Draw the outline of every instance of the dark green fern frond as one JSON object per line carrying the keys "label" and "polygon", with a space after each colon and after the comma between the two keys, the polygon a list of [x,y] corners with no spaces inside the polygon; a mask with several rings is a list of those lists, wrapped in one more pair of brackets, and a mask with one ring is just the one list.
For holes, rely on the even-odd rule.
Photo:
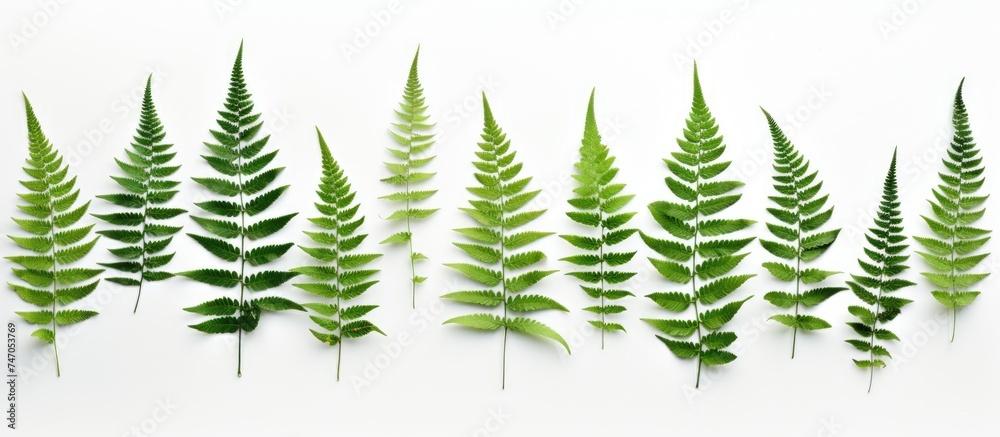
{"label": "dark green fern frond", "polygon": [[847,324],[862,338],[845,340],[860,351],[867,353],[867,358],[853,361],[859,368],[868,369],[870,374],[868,392],[871,390],[875,367],[885,367],[885,360],[891,358],[890,352],[876,341],[900,340],[895,334],[880,326],[896,318],[903,307],[913,301],[889,295],[915,283],[898,277],[909,267],[905,263],[910,256],[904,253],[908,246],[903,230],[896,174],[896,155],[895,150],[884,184],[882,197],[873,226],[865,236],[869,244],[864,250],[868,262],[859,258],[858,263],[865,274],[851,275],[853,280],[846,282],[853,292],[866,306],[854,305],[848,307],[848,311],[859,320]]}
{"label": "dark green fern frond", "polygon": [[356,234],[364,222],[364,216],[358,216],[359,205],[345,174],[333,157],[321,133],[316,129],[322,156],[322,175],[317,193],[320,200],[315,206],[322,216],[309,219],[313,224],[320,228],[320,232],[305,232],[319,247],[299,246],[303,251],[324,264],[291,269],[292,271],[313,279],[319,282],[299,283],[294,285],[310,293],[330,300],[326,302],[302,304],[314,312],[310,317],[320,330],[310,330],[315,338],[328,345],[337,347],[337,378],[339,382],[343,341],[347,338],[358,338],[373,332],[385,335],[377,326],[362,318],[379,306],[375,305],[348,305],[379,281],[370,279],[380,271],[364,267],[382,255],[351,253],[364,242],[368,234]]}
{"label": "dark green fern frond", "polygon": [[748,254],[739,252],[755,239],[725,237],[750,227],[755,221],[744,219],[714,218],[741,199],[741,194],[733,193],[744,183],[727,180],[716,180],[729,166],[732,161],[719,161],[726,149],[715,120],[704,99],[695,66],[692,107],[682,137],[676,140],[680,150],[664,161],[671,174],[665,180],[667,187],[681,202],[656,201],[648,207],[655,221],[674,238],[662,239],[639,232],[646,245],[664,258],[649,257],[653,267],[668,281],[678,284],[690,284],[690,292],[678,291],[656,292],[647,296],[661,307],[673,313],[682,313],[691,309],[694,319],[642,319],[667,336],[657,336],[673,354],[682,359],[697,359],[698,367],[695,388],[699,386],[702,366],[719,366],[736,360],[736,355],[726,350],[738,337],[734,332],[718,330],[735,317],[736,313],[751,296],[708,310],[704,308],[722,301],[755,275],[728,275]]}
{"label": "dark green fern frond", "polygon": [[805,264],[815,260],[830,248],[842,229],[821,230],[832,216],[833,206],[824,209],[829,195],[820,195],[823,183],[818,178],[818,171],[809,171],[809,162],[795,148],[769,113],[764,111],[773,141],[775,154],[773,167],[776,173],[773,177],[776,194],[768,198],[778,206],[766,209],[778,222],[767,223],[768,231],[779,240],[759,240],[763,248],[781,260],[766,262],[762,265],[779,281],[795,282],[794,294],[784,291],[772,291],[765,294],[764,299],[780,308],[794,308],[794,314],[778,314],[769,318],[793,329],[791,358],[794,358],[797,333],[799,329],[808,331],[824,329],[832,327],[827,321],[815,316],[800,314],[800,306],[813,307],[847,288],[822,286],[802,291],[802,284],[816,284],[839,272],[805,267]]}
{"label": "dark green fern frond", "polygon": [[584,282],[581,287],[587,295],[597,301],[597,305],[587,307],[583,310],[599,315],[599,319],[588,321],[601,331],[601,345],[603,350],[605,341],[605,332],[626,330],[621,324],[607,321],[606,316],[622,313],[627,309],[621,304],[608,304],[607,301],[615,301],[634,294],[626,290],[611,288],[607,286],[623,283],[637,273],[613,269],[627,263],[634,257],[635,252],[613,252],[610,247],[620,244],[636,233],[637,229],[621,227],[630,222],[635,212],[620,212],[635,196],[630,194],[622,194],[626,184],[613,183],[619,169],[614,167],[615,157],[611,156],[608,146],[602,144],[596,121],[594,106],[594,93],[592,92],[589,100],[579,161],[575,164],[576,172],[573,176],[579,185],[574,189],[575,197],[568,201],[575,211],[567,212],[567,216],[575,222],[597,230],[593,235],[560,235],[564,240],[587,253],[562,258],[573,265],[586,266],[588,270],[566,273]]}
{"label": "dark green fern frond", "polygon": [[985,204],[989,194],[977,194],[985,183],[983,159],[972,135],[967,111],[962,95],[963,79],[955,95],[953,118],[954,134],[947,156],[941,160],[946,171],[939,173],[942,183],[932,191],[933,198],[929,200],[934,217],[923,216],[933,235],[926,237],[914,237],[927,251],[918,253],[934,271],[921,273],[937,289],[931,292],[937,301],[951,310],[953,319],[951,341],[955,338],[958,310],[972,303],[981,292],[969,289],[989,276],[989,272],[977,273],[972,272],[990,253],[976,253],[990,238],[990,230],[975,226],[985,213]]}
{"label": "dark green fern frond", "polygon": [[29,191],[17,194],[21,201],[17,206],[27,217],[12,219],[27,235],[8,237],[28,254],[4,257],[20,267],[13,267],[13,274],[24,284],[8,283],[9,287],[24,301],[40,309],[15,312],[29,324],[45,326],[32,332],[32,336],[53,346],[57,376],[61,375],[58,350],[58,328],[84,321],[97,315],[96,311],[65,308],[71,304],[90,295],[98,286],[103,269],[69,267],[90,253],[100,237],[88,238],[94,224],[76,226],[89,209],[90,201],[78,206],[80,190],[75,188],[76,178],[68,175],[69,167],[44,134],[28,98],[23,97],[27,118],[29,156],[23,169],[31,178],[19,182]]}
{"label": "dark green fern frond", "polygon": [[107,214],[95,214],[94,216],[114,226],[113,229],[97,231],[101,235],[125,244],[108,250],[122,261],[100,265],[122,272],[122,276],[109,277],[105,280],[127,286],[137,286],[137,297],[133,312],[137,311],[144,281],[159,281],[172,277],[171,273],[162,270],[174,257],[175,253],[163,253],[181,227],[159,223],[186,213],[184,209],[164,207],[176,194],[179,182],[167,179],[181,167],[168,165],[177,153],[169,152],[173,145],[162,143],[166,135],[152,99],[150,77],[147,81],[142,103],[139,126],[131,144],[131,150],[125,149],[126,160],[115,160],[123,175],[110,177],[120,185],[125,192],[96,196],[124,209],[124,211]]}

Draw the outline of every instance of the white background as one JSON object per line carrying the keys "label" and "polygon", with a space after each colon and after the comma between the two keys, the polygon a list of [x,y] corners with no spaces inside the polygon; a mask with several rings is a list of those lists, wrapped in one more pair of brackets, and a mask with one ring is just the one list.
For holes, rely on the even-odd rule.
{"label": "white background", "polygon": [[[890,327],[904,339],[890,348],[895,357],[866,395],[867,374],[854,367],[846,307],[856,299],[843,292],[812,313],[832,321],[834,328],[799,338],[797,358],[789,361],[790,332],[765,319],[774,311],[760,296],[776,286],[758,265],[770,258],[756,243],[739,271],[760,273],[735,296],[756,295],[730,325],[740,336],[737,362],[703,374],[701,390],[693,390],[695,363],[674,358],[639,318],[666,315],[645,297],[631,299],[621,320],[630,333],[611,336],[604,351],[580,308],[591,304],[572,278],[555,274],[539,287],[574,311],[539,316],[572,341],[572,357],[555,344],[513,336],[509,344],[507,390],[500,391],[500,338],[440,323],[470,310],[437,297],[470,284],[439,263],[464,260],[451,229],[471,223],[459,210],[468,197],[463,187],[473,184],[471,160],[482,121],[478,96],[483,87],[536,188],[545,189],[537,204],[551,209],[533,228],[581,232],[564,215],[571,168],[582,131],[587,94],[596,86],[598,119],[641,213],[633,224],[656,231],[644,205],[669,196],[660,159],[673,150],[690,105],[691,55],[698,59],[706,97],[728,142],[729,176],[747,181],[743,199],[729,214],[761,220],[750,232],[764,237],[771,153],[760,105],[773,112],[825,181],[843,237],[816,266],[853,272],[893,147],[898,145],[901,191],[907,232],[928,234],[921,220],[950,130],[952,97],[963,76],[973,129],[989,168],[999,168],[1000,66],[995,55],[997,6],[985,2],[897,1],[784,2],[751,0],[642,2],[534,1],[418,1],[388,9],[388,2],[141,1],[57,2],[43,1],[4,2],[0,9],[0,120],[2,216],[12,216],[27,146],[21,90],[31,98],[45,131],[72,164],[85,198],[118,189],[109,178],[138,121],[137,99],[147,74],[155,73],[154,99],[183,168],[177,176],[186,182],[174,205],[186,208],[203,193],[188,177],[211,172],[199,157],[220,108],[239,40],[246,39],[245,76],[280,153],[276,162],[289,168],[279,181],[293,185],[269,213],[302,212],[276,240],[303,243],[320,168],[314,126],[320,126],[360,196],[371,251],[383,250],[375,242],[400,229],[380,219],[396,207],[383,201],[387,134],[415,47],[421,43],[421,79],[440,134],[435,218],[416,227],[416,244],[432,259],[419,267],[430,279],[419,288],[417,311],[411,309],[404,249],[397,247],[380,260],[382,282],[364,298],[381,306],[371,316],[389,335],[347,343],[342,381],[334,381],[335,353],[308,335],[309,320],[298,314],[268,314],[244,344],[244,377],[235,377],[235,346],[226,336],[205,336],[184,326],[200,319],[179,309],[221,295],[218,289],[179,279],[149,286],[133,316],[134,290],[104,285],[83,305],[102,312],[61,341],[63,376],[57,380],[48,349],[28,336],[30,327],[18,321],[20,375],[17,434],[36,436],[206,435],[353,436],[751,435],[825,436],[991,434],[1000,362],[990,312],[997,311],[996,276],[983,283],[984,296],[961,314],[957,342],[948,343],[948,320],[923,282],[900,293],[916,300]],[[669,289],[643,259],[650,253],[635,239],[627,243],[641,253],[629,267],[641,273],[629,285],[640,295]],[[171,248],[179,253],[170,268],[183,271],[217,261],[181,234]],[[573,252],[564,241],[552,236],[537,246],[550,255],[546,267],[566,269],[558,259]],[[8,321],[27,305],[3,291],[0,306]],[[104,240],[85,263],[111,260]],[[295,250],[280,263],[289,268],[309,261]],[[913,258],[908,278],[917,280],[924,263]],[[307,301],[307,295],[285,286],[285,296]],[[91,212],[108,212],[108,204],[95,201]],[[16,232],[13,222],[3,220],[0,232]],[[991,173],[984,191],[998,192]],[[997,270],[995,256],[981,267]],[[995,229],[994,214],[982,221]]]}

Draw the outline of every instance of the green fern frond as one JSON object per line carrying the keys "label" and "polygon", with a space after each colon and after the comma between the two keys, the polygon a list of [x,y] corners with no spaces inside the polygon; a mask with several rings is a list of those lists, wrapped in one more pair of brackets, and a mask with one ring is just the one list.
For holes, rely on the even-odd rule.
{"label": "green fern frond", "polygon": [[764,249],[780,260],[766,262],[762,265],[778,280],[795,283],[794,293],[783,291],[772,291],[765,294],[763,299],[780,308],[794,308],[794,314],[778,314],[769,318],[793,329],[791,359],[795,357],[796,338],[798,329],[809,331],[830,328],[830,324],[821,318],[800,313],[800,306],[810,307],[815,306],[847,288],[822,286],[803,291],[801,285],[818,283],[830,276],[841,273],[813,268],[805,268],[804,264],[816,259],[830,248],[842,229],[821,230],[833,215],[833,206],[824,209],[829,196],[820,194],[823,183],[818,177],[818,170],[809,171],[810,163],[795,148],[769,113],[762,109],[767,120],[774,145],[774,183],[775,195],[768,197],[778,206],[766,209],[777,221],[766,225],[776,240],[758,240]]}
{"label": "green fern frond", "polygon": [[395,113],[401,122],[392,124],[389,132],[400,148],[389,147],[389,151],[397,161],[384,163],[393,175],[380,180],[401,190],[380,198],[404,204],[403,208],[392,213],[388,219],[405,221],[405,231],[396,233],[383,240],[380,244],[407,244],[409,253],[411,289],[411,305],[415,308],[415,287],[428,278],[416,274],[416,262],[427,259],[425,255],[414,251],[411,221],[431,217],[438,209],[420,209],[411,207],[415,203],[425,200],[435,194],[438,190],[414,190],[414,185],[419,185],[433,177],[436,173],[419,171],[428,164],[437,156],[426,154],[434,144],[434,134],[430,131],[434,125],[428,121],[427,107],[418,75],[419,47],[411,65],[400,108]]}
{"label": "green fern frond", "polygon": [[476,290],[452,292],[441,297],[463,303],[490,308],[502,308],[502,315],[479,313],[456,317],[443,322],[488,331],[503,330],[503,343],[501,385],[505,386],[506,345],[508,330],[559,342],[569,353],[569,345],[556,331],[535,320],[511,315],[551,309],[568,311],[565,307],[549,297],[524,292],[555,271],[532,268],[546,258],[543,252],[533,250],[516,252],[517,249],[552,234],[551,232],[524,231],[519,229],[541,216],[546,210],[523,210],[541,191],[524,191],[532,177],[518,177],[522,169],[521,163],[515,161],[515,153],[511,148],[511,144],[495,120],[486,97],[483,92],[484,127],[477,157],[473,164],[479,171],[474,174],[480,185],[467,188],[476,198],[469,201],[471,208],[460,208],[478,223],[477,227],[454,229],[468,238],[469,243],[454,243],[476,262],[445,264],[483,286]]}
{"label": "green fern frond", "polygon": [[126,274],[105,279],[110,282],[137,287],[137,297],[133,312],[137,311],[144,281],[159,281],[172,277],[171,273],[162,270],[173,258],[176,253],[163,253],[181,227],[157,223],[185,214],[187,210],[164,207],[178,192],[175,188],[180,182],[167,179],[181,167],[169,165],[176,153],[169,151],[174,145],[162,143],[166,135],[152,99],[150,76],[147,80],[141,108],[140,122],[130,150],[125,150],[126,160],[115,160],[124,175],[112,176],[125,192],[96,196],[124,209],[117,213],[93,215],[115,227],[111,229],[98,231],[101,235],[125,244],[108,250],[122,261],[100,264]]}
{"label": "green fern frond", "polygon": [[242,336],[258,327],[262,312],[289,310],[306,311],[304,307],[288,299],[272,296],[247,299],[245,291],[258,292],[279,287],[299,273],[276,270],[262,270],[251,274],[246,264],[255,267],[276,261],[292,247],[292,243],[262,245],[251,248],[248,242],[260,240],[278,232],[294,217],[295,213],[252,221],[276,202],[288,185],[267,190],[282,171],[282,167],[266,169],[278,151],[261,154],[270,137],[258,135],[263,124],[260,113],[254,113],[254,106],[243,75],[242,59],[243,47],[242,42],[233,68],[227,98],[217,123],[220,129],[210,131],[216,143],[205,143],[210,153],[201,157],[220,175],[210,178],[192,178],[198,183],[219,196],[219,200],[204,201],[195,205],[216,217],[192,216],[193,220],[211,235],[187,234],[209,252],[224,261],[238,264],[238,270],[223,268],[205,268],[176,274],[210,285],[226,288],[239,288],[239,299],[225,297],[205,302],[184,310],[213,318],[189,327],[208,334],[238,334],[238,354],[237,375],[242,376]]}
{"label": "green fern frond", "polygon": [[559,235],[574,247],[584,250],[584,254],[567,257],[562,260],[575,265],[589,267],[588,270],[567,272],[584,283],[579,285],[587,295],[597,301],[597,305],[587,307],[583,310],[599,315],[599,319],[588,322],[601,331],[601,348],[605,343],[605,332],[616,331],[626,331],[622,324],[607,321],[607,316],[624,312],[625,306],[618,304],[608,304],[607,301],[615,301],[634,294],[628,291],[607,286],[623,283],[637,274],[612,268],[630,262],[636,252],[613,252],[611,247],[623,242],[636,233],[638,229],[622,228],[636,213],[622,210],[635,196],[623,193],[626,184],[613,183],[619,169],[614,167],[615,157],[611,156],[608,146],[602,144],[594,109],[594,91],[589,100],[579,161],[575,165],[576,172],[572,177],[579,183],[574,190],[575,197],[568,201],[575,211],[567,212],[567,216],[573,221],[596,230],[595,235]]}
{"label": "green fern frond", "polygon": [[695,388],[699,387],[702,366],[719,366],[735,360],[736,355],[726,350],[737,338],[736,333],[718,330],[735,317],[736,313],[751,296],[708,310],[704,308],[727,298],[755,274],[728,275],[748,254],[740,253],[754,238],[731,238],[723,237],[746,229],[756,222],[745,219],[716,218],[717,214],[735,204],[741,197],[735,190],[742,186],[740,181],[715,180],[732,162],[719,160],[726,149],[718,127],[704,99],[697,70],[695,65],[692,106],[682,137],[677,139],[680,151],[672,152],[672,158],[663,159],[670,173],[665,180],[667,187],[681,202],[656,201],[650,204],[648,208],[656,222],[674,238],[656,238],[639,231],[647,247],[665,258],[649,257],[653,267],[668,281],[679,284],[690,284],[690,292],[674,291],[653,293],[646,296],[665,309],[676,314],[692,309],[694,319],[641,319],[667,336],[656,335],[672,353],[683,359],[697,359],[698,365]]}
{"label": "green fern frond", "polygon": [[885,360],[891,358],[889,351],[875,340],[900,340],[894,333],[880,326],[896,318],[904,306],[913,301],[889,295],[915,283],[897,277],[910,267],[904,264],[910,256],[904,253],[908,246],[903,230],[896,174],[896,151],[893,156],[884,184],[882,197],[874,224],[865,236],[869,244],[864,251],[868,260],[857,260],[864,273],[855,275],[846,283],[865,306],[855,305],[849,306],[847,310],[859,320],[846,323],[862,338],[845,340],[857,349],[868,354],[866,359],[853,361],[860,368],[869,370],[870,376],[868,391],[871,390],[875,367],[885,367]]}
{"label": "green fern frond", "polygon": [[976,253],[990,238],[991,230],[974,226],[985,213],[985,203],[989,196],[978,194],[985,181],[983,159],[972,135],[968,114],[962,95],[964,78],[959,86],[954,99],[953,121],[954,135],[946,157],[941,160],[946,170],[940,174],[941,183],[932,192],[933,198],[928,200],[934,216],[922,216],[932,233],[926,237],[914,237],[927,251],[918,253],[933,270],[921,274],[937,289],[932,292],[933,297],[952,312],[952,325],[951,342],[955,339],[958,310],[972,303],[981,292],[969,289],[989,276],[988,272],[976,273],[972,272],[990,253]]}
{"label": "green fern frond", "polygon": [[310,219],[321,231],[305,233],[320,247],[299,246],[304,252],[323,263],[319,266],[307,266],[291,270],[316,281],[294,285],[310,293],[329,300],[321,303],[307,303],[302,305],[316,314],[309,316],[319,330],[310,330],[315,338],[324,343],[337,347],[337,378],[339,382],[343,342],[344,338],[358,338],[373,332],[385,335],[376,325],[362,318],[378,305],[354,305],[350,303],[379,281],[370,279],[380,270],[363,268],[382,254],[359,254],[351,253],[367,238],[367,234],[356,234],[366,218],[357,215],[359,206],[345,174],[333,157],[321,133],[316,129],[322,156],[322,175],[317,193],[320,199],[316,206],[321,216]]}
{"label": "green fern frond", "polygon": [[100,237],[88,238],[94,224],[76,226],[89,209],[90,201],[78,206],[80,190],[75,188],[76,177],[69,177],[69,167],[44,134],[27,96],[23,96],[27,119],[29,156],[23,169],[31,178],[20,182],[29,192],[17,194],[22,201],[17,206],[28,218],[12,218],[27,235],[8,237],[27,254],[4,257],[18,266],[12,268],[14,275],[24,284],[8,283],[9,287],[24,301],[41,309],[15,312],[29,324],[50,326],[37,329],[30,335],[53,346],[57,376],[61,376],[57,341],[59,327],[81,322],[97,315],[96,311],[69,309],[65,307],[90,295],[98,286],[103,269],[73,268],[68,267],[88,255]]}

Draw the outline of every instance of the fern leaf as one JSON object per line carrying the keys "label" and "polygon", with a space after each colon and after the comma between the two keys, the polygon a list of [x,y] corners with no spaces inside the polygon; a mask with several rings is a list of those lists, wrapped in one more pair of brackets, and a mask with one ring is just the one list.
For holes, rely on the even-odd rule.
{"label": "fern leaf", "polygon": [[[250,247],[249,242],[274,234],[284,227],[295,214],[257,220],[281,195],[287,186],[268,189],[283,168],[267,168],[276,155],[277,150],[260,155],[271,137],[258,135],[262,125],[260,113],[256,113],[244,78],[242,62],[243,48],[242,42],[232,70],[228,95],[217,123],[220,129],[209,131],[216,143],[205,143],[210,154],[202,156],[217,174],[210,177],[200,177],[192,179],[227,200],[208,200],[195,205],[217,217],[192,216],[193,220],[212,236],[188,233],[198,244],[224,262],[238,264],[238,268],[214,267],[177,273],[177,275],[217,287],[239,289],[238,299],[228,297],[218,298],[187,308],[189,312],[206,316],[219,316],[189,327],[208,334],[237,334],[238,355],[237,375],[242,376],[242,336],[258,327],[262,312],[290,310],[305,311],[304,307],[286,299],[270,296],[247,299],[246,291],[256,294],[281,286],[299,273],[285,271],[263,270],[252,273],[248,266],[255,267],[275,261],[285,254],[292,244],[282,243]],[[157,169],[153,168],[150,173],[155,174]]]}
{"label": "fern leaf", "polygon": [[548,297],[522,293],[555,271],[532,270],[515,274],[513,270],[526,269],[544,260],[544,253],[537,251],[513,251],[552,234],[547,232],[529,231],[512,232],[515,228],[527,225],[546,210],[524,210],[529,204],[532,191],[525,191],[531,178],[515,179],[523,165],[515,160],[515,153],[511,148],[511,144],[494,118],[484,92],[484,127],[477,157],[473,164],[479,172],[473,173],[481,185],[467,189],[476,197],[469,201],[471,207],[461,209],[482,226],[471,228],[454,229],[472,243],[456,243],[474,262],[444,264],[485,287],[478,290],[449,293],[441,297],[464,304],[490,308],[500,308],[503,314],[481,313],[460,316],[447,320],[444,324],[457,324],[480,330],[503,331],[503,344],[501,386],[505,387],[507,333],[514,332],[552,340],[563,345],[569,353],[569,344],[555,331],[538,321],[524,317],[510,317],[507,312],[527,313],[543,310],[567,311],[565,307]]}
{"label": "fern leaf", "polygon": [[934,235],[915,238],[928,252],[917,251],[933,271],[922,273],[928,281],[937,288],[931,292],[938,302],[952,311],[952,326],[951,341],[954,342],[957,326],[958,310],[972,303],[981,292],[967,289],[987,277],[990,273],[972,274],[962,273],[976,268],[982,260],[988,257],[989,253],[974,254],[988,239],[989,230],[970,231],[969,227],[979,220],[985,212],[984,203],[989,195],[977,195],[985,181],[982,157],[972,135],[968,114],[962,94],[964,83],[963,78],[954,97],[953,122],[954,133],[947,156],[941,160],[945,170],[940,175],[942,183],[932,191],[933,198],[929,199],[933,214],[923,217]]}
{"label": "fern leaf", "polygon": [[[724,350],[736,337],[734,333],[718,330],[731,320],[749,297],[710,310],[706,307],[729,296],[754,275],[727,276],[747,254],[739,253],[752,239],[711,239],[706,237],[726,236],[742,230],[753,224],[752,220],[719,218],[720,214],[739,200],[740,195],[735,193],[742,183],[715,179],[730,165],[729,161],[719,161],[726,148],[718,127],[704,99],[697,70],[695,65],[692,106],[682,137],[676,140],[680,150],[664,160],[670,173],[665,180],[669,190],[678,198],[679,202],[660,201],[651,203],[648,208],[654,219],[673,239],[662,239],[641,233],[642,238],[648,247],[665,258],[649,257],[653,267],[668,281],[679,284],[690,284],[690,294],[679,292],[653,293],[646,296],[671,313],[693,312],[693,319],[642,319],[668,337],[657,336],[675,356],[684,359],[697,359],[697,374],[695,388],[699,387],[702,366],[716,366],[732,362],[737,356]],[[721,338],[733,338],[728,342],[720,341]],[[679,341],[693,336],[690,341]]]}
{"label": "fern leaf", "polygon": [[411,64],[410,70],[399,107],[395,112],[399,120],[398,124],[394,122],[388,131],[399,147],[389,147],[391,154],[397,161],[384,163],[393,175],[381,180],[399,190],[381,198],[398,203],[403,207],[391,213],[387,220],[402,220],[405,224],[405,231],[397,233],[383,240],[380,244],[407,244],[410,263],[411,304],[415,309],[415,293],[417,285],[427,279],[417,274],[416,269],[417,262],[428,258],[415,252],[412,228],[412,221],[428,218],[435,213],[437,209],[416,209],[412,206],[431,197],[437,190],[414,190],[418,186],[436,174],[419,170],[428,165],[436,156],[427,153],[434,144],[434,134],[430,131],[434,125],[430,121],[418,73],[419,46]]}
{"label": "fern leaf", "polygon": [[876,344],[876,340],[899,340],[892,332],[879,327],[897,316],[901,308],[912,301],[887,295],[915,283],[896,277],[909,268],[905,263],[910,256],[903,254],[908,246],[905,242],[896,175],[896,155],[895,150],[883,187],[882,197],[873,226],[865,236],[869,243],[864,251],[868,260],[857,260],[865,274],[853,275],[847,285],[852,291],[867,307],[852,305],[848,311],[860,321],[847,323],[862,340],[848,339],[848,343],[863,352],[868,352],[868,360],[854,360],[858,367],[868,369],[870,378],[868,389],[870,393],[875,367],[884,367],[888,354],[876,360],[876,348],[885,348]]}
{"label": "fern leaf", "polygon": [[318,139],[321,152],[322,173],[318,193],[320,201],[316,206],[322,216],[311,220],[315,223],[322,223],[339,232],[329,234],[329,238],[318,242],[324,247],[301,247],[303,251],[324,264],[317,266],[306,266],[292,270],[317,281],[294,284],[307,292],[329,299],[328,302],[311,303],[303,305],[317,314],[310,317],[320,330],[311,330],[314,336],[323,343],[337,347],[337,378],[339,382],[343,342],[344,338],[358,338],[373,332],[384,334],[377,326],[361,318],[377,307],[377,305],[352,305],[355,299],[378,281],[368,279],[379,271],[363,268],[379,258],[382,254],[364,254],[352,253],[358,244],[346,245],[344,241],[365,239],[368,234],[358,234],[357,230],[365,217],[353,218],[360,205],[354,201],[355,195],[345,174],[333,156],[323,136],[317,128]]}
{"label": "fern leaf", "polygon": [[[635,215],[631,212],[619,213],[634,196],[622,194],[625,184],[613,183],[619,169],[614,167],[615,157],[611,155],[608,146],[602,144],[594,109],[594,91],[592,91],[588,105],[579,161],[575,165],[576,173],[572,176],[577,182],[573,198],[568,202],[577,209],[566,214],[570,219],[582,225],[593,228],[590,236],[572,235],[559,235],[575,247],[587,252],[562,259],[568,263],[590,267],[586,270],[566,273],[582,280],[581,288],[598,302],[594,312],[600,317],[590,323],[601,330],[601,348],[605,347],[605,332],[624,330],[621,324],[609,323],[606,316],[611,313],[606,303],[607,283],[616,284],[633,276],[637,273],[617,270],[611,267],[621,266],[630,261],[635,252],[619,253],[609,251],[613,246],[622,243],[638,230],[621,228]],[[609,219],[617,216],[610,224]],[[619,304],[614,307],[625,309]],[[596,288],[588,285],[597,284]]]}
{"label": "fern leaf", "polygon": [[27,96],[23,96],[26,112],[29,156],[23,169],[30,179],[20,182],[30,192],[17,194],[22,201],[17,206],[32,219],[13,218],[18,225],[28,236],[10,236],[11,241],[29,253],[25,255],[13,255],[5,258],[23,267],[13,267],[13,274],[28,285],[8,283],[9,288],[23,301],[41,309],[37,311],[21,311],[15,312],[29,324],[47,326],[34,331],[31,335],[53,346],[57,376],[61,375],[57,341],[59,327],[84,321],[96,316],[98,312],[64,308],[66,306],[91,294],[101,279],[92,279],[104,271],[99,269],[68,268],[70,264],[76,263],[90,253],[98,239],[87,238],[94,225],[78,223],[89,207],[89,202],[76,206],[80,191],[75,188],[76,177],[68,177],[69,167],[45,135]]}

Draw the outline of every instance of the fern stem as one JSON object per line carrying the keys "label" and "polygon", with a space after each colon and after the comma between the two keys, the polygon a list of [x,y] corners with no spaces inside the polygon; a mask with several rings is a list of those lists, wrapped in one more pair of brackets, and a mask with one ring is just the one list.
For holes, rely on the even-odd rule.
{"label": "fern stem", "polygon": [[407,156],[407,175],[408,175],[405,187],[406,199],[405,207],[407,212],[406,217],[406,231],[408,235],[408,243],[410,267],[411,273],[410,277],[411,281],[411,304],[413,309],[415,309],[415,299],[416,277],[413,244],[413,235],[411,229],[411,218],[409,213],[410,209],[410,193],[409,172],[409,168],[411,164],[412,142],[412,133],[411,135],[411,144]]}
{"label": "fern stem", "polygon": [[[54,298],[59,295],[57,294],[58,274],[58,259],[56,256],[56,250],[55,237],[56,233],[54,224],[50,227],[49,236],[52,245],[50,249],[50,255],[53,261],[52,272],[53,276],[52,287],[52,293],[53,297],[52,306],[52,324],[54,357],[57,373],[57,377],[61,377],[61,372],[59,363],[57,325],[56,317],[57,311],[57,299]],[[55,217],[55,212],[51,196],[51,187],[46,187],[46,194],[50,197],[49,208],[49,217]],[[45,181],[48,182],[48,174]]]}
{"label": "fern stem", "polygon": [[700,213],[697,208],[698,203],[701,195],[700,186],[702,150],[700,142],[698,145],[699,149],[697,156],[698,161],[696,173],[695,191],[696,193],[695,206],[694,229],[691,271],[692,294],[692,298],[698,337],[697,344],[699,349],[697,365],[696,383],[695,388],[699,388],[702,363],[702,336],[700,312],[698,306],[697,275],[697,261],[698,233],[700,230]]}
{"label": "fern stem", "polygon": [[156,165],[150,156],[150,166],[148,170],[149,179],[146,184],[146,192],[142,194],[143,202],[143,214],[141,230],[141,260],[140,264],[142,268],[139,273],[140,273],[138,281],[136,302],[132,313],[136,315],[141,294],[143,282],[145,277],[147,241],[146,236],[149,202],[148,197],[148,193]]}
{"label": "fern stem", "polygon": [[[503,298],[504,328],[501,379],[501,390],[505,389],[506,347],[507,343],[508,323],[506,269],[506,265],[504,244],[505,234],[505,216],[504,212],[506,204],[506,198],[505,194],[501,193],[499,198],[500,212],[500,249],[501,271],[501,286],[503,290],[502,294]],[[495,174],[498,180],[502,180],[499,164],[496,168]],[[494,154],[493,162],[497,164],[497,160]]]}
{"label": "fern stem", "polygon": [[600,299],[601,317],[601,349],[605,350],[605,334],[607,330],[605,318],[605,289],[604,266],[605,268],[604,251],[605,239],[604,214],[602,209],[603,205],[599,205],[599,216],[601,220],[600,233],[602,242],[599,250],[600,262],[600,272],[601,278],[600,287],[601,295]]}
{"label": "fern stem", "polygon": [[[957,273],[955,265],[957,256],[955,246],[957,242],[956,238],[957,236],[958,218],[962,216],[962,202],[960,201],[963,188],[964,165],[965,157],[965,148],[964,146],[959,154],[959,160],[957,164],[959,170],[957,192],[960,200],[955,202],[956,206],[956,223],[951,226],[951,278],[955,278]],[[950,342],[954,342],[957,325],[957,306],[954,298],[957,291],[957,285],[952,279],[949,292],[951,296],[952,303],[952,330]]]}
{"label": "fern stem", "polygon": [[245,266],[246,262],[245,255],[246,248],[245,244],[246,236],[246,205],[244,201],[244,185],[242,180],[243,172],[243,158],[242,153],[243,145],[243,141],[239,140],[237,146],[237,177],[239,186],[240,214],[241,227],[240,228],[240,277],[239,281],[240,289],[240,306],[238,312],[240,325],[238,328],[238,357],[237,376],[242,377],[242,340],[243,328],[242,323],[243,317],[245,282]]}

